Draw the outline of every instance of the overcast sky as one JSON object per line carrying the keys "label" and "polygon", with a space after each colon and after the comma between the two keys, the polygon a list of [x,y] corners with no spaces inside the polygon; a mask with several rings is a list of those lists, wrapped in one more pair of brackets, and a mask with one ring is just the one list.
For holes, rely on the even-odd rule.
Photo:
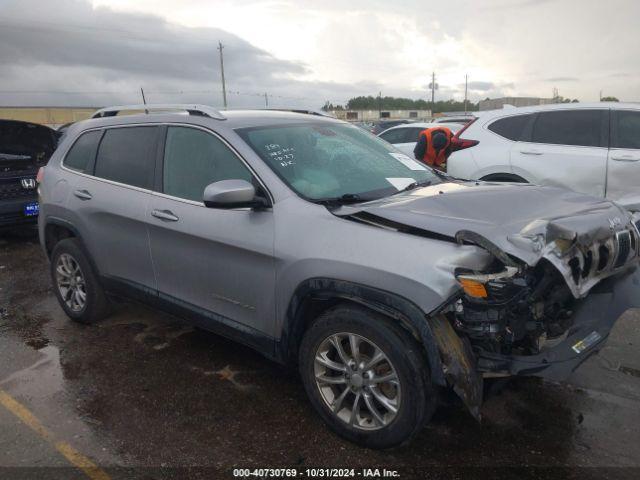
{"label": "overcast sky", "polygon": [[554,86],[562,96],[588,101],[597,100],[600,92],[628,101],[640,101],[640,0],[449,0],[445,1],[379,0],[227,0],[0,0],[0,105],[98,105],[140,102],[139,88],[143,86],[150,102],[200,102],[222,106],[217,41],[223,42],[229,107],[264,106],[266,91],[271,106],[320,107],[326,100],[339,104],[356,95],[387,95],[427,98],[431,72],[435,70],[440,87],[437,99],[464,98],[464,75],[468,73],[470,99],[503,96],[551,96]]}

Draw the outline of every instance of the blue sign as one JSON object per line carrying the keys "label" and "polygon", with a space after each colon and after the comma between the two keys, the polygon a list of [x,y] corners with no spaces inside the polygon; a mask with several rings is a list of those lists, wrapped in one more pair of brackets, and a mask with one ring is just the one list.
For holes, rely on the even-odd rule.
{"label": "blue sign", "polygon": [[30,216],[37,216],[39,212],[39,206],[38,202],[31,202],[33,203],[29,203],[24,206],[24,215],[29,217]]}

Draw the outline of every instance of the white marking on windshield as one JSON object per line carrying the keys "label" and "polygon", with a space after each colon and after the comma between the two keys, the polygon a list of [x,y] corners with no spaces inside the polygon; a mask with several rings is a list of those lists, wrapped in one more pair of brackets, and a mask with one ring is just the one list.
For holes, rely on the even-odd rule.
{"label": "white marking on windshield", "polygon": [[404,189],[405,188],[409,185],[415,182],[415,179],[411,178],[397,177],[394,177],[385,179],[392,185],[399,191]]}
{"label": "white marking on windshield", "polygon": [[295,147],[283,147],[279,144],[270,143],[263,146],[272,160],[279,163],[281,167],[286,167],[295,164]]}

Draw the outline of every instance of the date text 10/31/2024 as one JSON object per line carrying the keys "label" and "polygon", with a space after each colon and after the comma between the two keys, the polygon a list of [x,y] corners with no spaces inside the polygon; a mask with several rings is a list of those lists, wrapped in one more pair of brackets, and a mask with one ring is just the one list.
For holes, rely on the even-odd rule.
{"label": "date text 10/31/2024", "polygon": [[233,469],[233,476],[236,478],[248,478],[252,477],[265,478],[293,478],[297,477],[316,478],[397,478],[401,476],[398,471],[384,468],[366,468],[358,469],[348,468],[344,469],[336,468],[308,468],[301,470],[293,468],[259,468],[255,469]]}

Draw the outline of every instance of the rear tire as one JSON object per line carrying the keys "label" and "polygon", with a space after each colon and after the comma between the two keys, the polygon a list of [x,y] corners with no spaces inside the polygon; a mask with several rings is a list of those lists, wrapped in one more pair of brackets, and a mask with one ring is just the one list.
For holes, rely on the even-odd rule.
{"label": "rear tire", "polygon": [[[304,386],[313,406],[325,422],[339,435],[362,446],[379,449],[397,446],[408,441],[419,432],[430,419],[436,407],[436,397],[422,348],[408,332],[386,317],[358,306],[345,305],[336,306],[322,314],[305,332],[299,351],[299,369]],[[354,350],[352,341],[357,345]]]}
{"label": "rear tire", "polygon": [[68,238],[62,240],[55,245],[51,255],[50,271],[55,294],[61,306],[69,318],[78,322],[88,324],[94,323],[108,315],[110,311],[109,302],[87,257],[77,238]]}

